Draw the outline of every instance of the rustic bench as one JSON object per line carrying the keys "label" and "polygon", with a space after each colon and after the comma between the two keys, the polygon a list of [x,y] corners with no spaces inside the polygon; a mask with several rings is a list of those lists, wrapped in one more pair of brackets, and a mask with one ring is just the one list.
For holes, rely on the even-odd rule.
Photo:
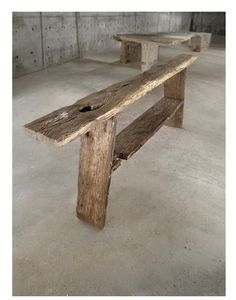
{"label": "rustic bench", "polygon": [[126,64],[130,62],[141,62],[141,70],[144,71],[148,70],[152,65],[156,64],[158,59],[159,49],[160,46],[168,47],[166,46],[172,46],[180,44],[186,44],[191,47],[193,51],[200,52],[209,48],[210,43],[211,39],[211,33],[199,32],[173,32],[175,33],[167,32],[161,32],[163,33],[147,34],[118,34],[113,36],[113,38],[121,43],[121,48],[120,61],[122,64]]}
{"label": "rustic bench", "polygon": [[[81,136],[79,168],[77,210],[77,217],[99,228],[103,228],[105,224],[106,209],[110,182],[112,172],[120,166],[121,162],[128,159],[164,124],[178,128],[182,128],[184,101],[185,79],[187,67],[197,58],[193,56],[183,54],[172,59],[164,65],[158,67],[154,66],[148,71],[127,80],[112,85],[107,88],[92,94],[68,106],[61,108],[34,121],[24,126],[37,140],[47,141],[57,146],[62,146]],[[130,104],[135,102],[147,93],[161,84],[164,84],[164,97],[124,129],[116,137],[116,115]]]}

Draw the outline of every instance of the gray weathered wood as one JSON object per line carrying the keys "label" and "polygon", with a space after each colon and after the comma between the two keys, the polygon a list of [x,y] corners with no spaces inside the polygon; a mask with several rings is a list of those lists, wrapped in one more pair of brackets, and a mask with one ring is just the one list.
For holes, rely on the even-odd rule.
{"label": "gray weathered wood", "polygon": [[141,46],[141,68],[142,72],[146,71],[151,68],[151,67],[157,63],[159,51],[159,46],[154,43],[142,43]]}
{"label": "gray weathered wood", "polygon": [[119,41],[134,42],[138,43],[147,42],[152,42],[157,44],[161,46],[171,46],[176,45],[188,40],[192,37],[196,35],[195,33],[170,33],[166,32],[166,33],[143,34],[118,34],[112,37],[116,40]]}
{"label": "gray weathered wood", "polygon": [[58,146],[61,146],[73,140],[77,137],[89,131],[95,121],[100,121],[109,119],[124,109],[125,107],[139,99],[154,88],[160,85],[190,65],[195,61],[196,57],[189,55],[183,54],[174,58],[164,65],[158,67],[154,66],[149,70],[130,79],[113,85],[105,89],[90,95],[69,106],[64,107],[57,110],[32,122],[25,125],[25,127],[33,137],[39,140],[48,141]]}
{"label": "gray weathered wood", "polygon": [[107,201],[109,189],[113,159],[116,125],[116,121],[114,117],[110,119],[102,122],[96,122],[91,130],[81,137],[80,157],[79,166],[78,192],[77,209],[77,216],[81,219],[99,228],[103,228],[105,224]]}
{"label": "gray weathered wood", "polygon": [[121,63],[125,64],[129,62],[140,62],[141,60],[141,45],[140,43],[130,42],[122,42],[121,45],[121,52],[120,59]]}
{"label": "gray weathered wood", "polygon": [[166,125],[171,127],[182,128],[183,120],[184,101],[185,93],[185,85],[186,73],[186,69],[167,80],[164,84],[164,95],[171,98],[175,99],[181,102],[182,103],[181,105],[175,113],[165,124]]}
{"label": "gray weathered wood", "polygon": [[159,45],[160,46],[172,46],[187,42],[196,37],[201,37],[203,41],[204,44],[209,46],[209,45],[211,38],[211,33],[199,32],[158,32],[160,33],[144,34],[118,34],[113,36],[114,39],[118,41],[131,42],[142,43],[151,42]]}
{"label": "gray weathered wood", "polygon": [[197,52],[201,52],[208,49],[210,45],[211,38],[211,34],[209,33],[199,33],[199,34],[191,38],[191,42],[190,47],[191,47],[193,51]]}
{"label": "gray weathered wood", "polygon": [[185,44],[191,47],[193,51],[200,52],[209,48],[210,43],[211,39],[211,33],[197,32],[158,32],[160,33],[144,34],[118,34],[113,36],[114,39],[122,43],[121,50],[121,63],[126,63],[132,60],[128,59],[129,52],[128,47],[129,43],[133,43],[137,45],[141,45],[142,49],[141,68],[142,72],[147,70],[156,63],[158,54],[159,46],[172,46],[180,44]]}
{"label": "gray weathered wood", "polygon": [[135,120],[118,134],[116,138],[115,149],[115,154],[118,158],[127,160],[136,152],[151,138],[154,133],[158,131],[171,116],[182,106],[182,102],[178,100],[170,98],[164,97],[159,102],[154,105]]}
{"label": "gray weathered wood", "polygon": [[200,36],[196,36],[191,39],[191,44],[190,48],[191,47],[193,51],[197,52],[201,52],[202,50],[202,37]]}
{"label": "gray weathered wood", "polygon": [[130,43],[122,41],[121,44],[120,60],[120,61],[122,64],[126,64],[128,61],[128,44]]}

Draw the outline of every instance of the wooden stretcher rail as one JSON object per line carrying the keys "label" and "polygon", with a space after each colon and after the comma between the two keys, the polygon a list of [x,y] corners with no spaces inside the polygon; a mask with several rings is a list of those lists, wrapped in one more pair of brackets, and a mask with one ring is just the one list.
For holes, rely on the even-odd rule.
{"label": "wooden stretcher rail", "polygon": [[136,152],[154,135],[177,110],[183,105],[183,101],[177,99],[173,99],[168,97],[163,97],[163,98],[140,116],[124,129],[116,136],[115,145],[115,152],[114,157],[116,157],[125,160],[129,159],[132,155]]}
{"label": "wooden stretcher rail", "polygon": [[151,90],[160,85],[192,64],[196,57],[191,55],[183,54],[172,59],[164,65],[160,66],[154,66],[148,71],[136,76],[131,79],[120,82],[100,91],[90,95],[82,99],[71,105],[61,108],[34,121],[25,125],[25,127],[30,133],[34,137],[39,140],[47,141],[56,145],[57,146],[62,146],[70,142],[80,135],[82,135],[89,131],[94,126],[96,126],[96,121],[104,121],[110,119],[130,104],[133,103],[142,97]]}
{"label": "wooden stretcher rail", "polygon": [[141,115],[125,128],[116,136],[115,141],[115,146],[113,159],[112,164],[112,171],[115,171],[121,164],[123,160],[127,160],[134,155],[160,128],[184,105],[184,101],[167,97],[163,97],[160,101],[155,104]]}

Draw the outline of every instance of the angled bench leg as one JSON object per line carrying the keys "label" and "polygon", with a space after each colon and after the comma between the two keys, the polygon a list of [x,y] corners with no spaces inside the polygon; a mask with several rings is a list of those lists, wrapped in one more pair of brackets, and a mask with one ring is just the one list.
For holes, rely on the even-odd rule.
{"label": "angled bench leg", "polygon": [[159,47],[157,44],[153,43],[142,43],[141,46],[142,47],[141,52],[141,68],[142,72],[146,71],[152,67],[155,63],[157,63],[159,52]]}
{"label": "angled bench leg", "polygon": [[79,164],[78,192],[77,207],[77,216],[81,219],[99,228],[103,228],[105,224],[107,201],[109,190],[114,149],[116,125],[116,120],[114,117],[106,121],[100,122],[96,122],[96,124],[91,131],[81,137],[80,159]]}
{"label": "angled bench leg", "polygon": [[[168,80],[164,83],[164,96],[180,100],[180,101],[184,101],[185,89],[186,69],[184,69],[184,70],[174,76]],[[166,125],[171,127],[182,128],[183,123],[184,102],[181,106],[169,120],[165,122],[165,126]]]}

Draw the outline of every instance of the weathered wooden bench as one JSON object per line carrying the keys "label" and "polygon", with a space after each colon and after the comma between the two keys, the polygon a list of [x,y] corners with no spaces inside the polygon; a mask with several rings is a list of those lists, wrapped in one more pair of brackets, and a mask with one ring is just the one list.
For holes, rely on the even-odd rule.
{"label": "weathered wooden bench", "polygon": [[121,43],[121,48],[120,61],[122,64],[126,64],[130,62],[141,62],[141,70],[144,71],[148,70],[150,67],[157,63],[159,52],[159,47],[162,46],[167,47],[174,46],[180,44],[187,44],[193,51],[200,52],[209,48],[210,43],[211,39],[211,33],[199,32],[160,32],[162,33],[148,34],[118,34],[113,36],[113,38]]}
{"label": "weathered wooden bench", "polygon": [[[187,67],[192,64],[196,57],[183,54],[174,58],[164,65],[158,67],[154,66],[148,71],[136,76],[131,79],[120,82],[84,98],[71,105],[61,108],[34,121],[24,126],[36,139],[50,142],[57,146],[63,146],[81,135],[81,141],[79,167],[77,216],[81,219],[100,228],[104,228],[109,187],[112,171],[118,168],[121,162],[128,159],[164,124],[178,128],[182,128],[184,101],[185,79]],[[116,137],[116,115],[127,106],[136,101],[150,91],[164,83],[164,97],[124,129]]]}

